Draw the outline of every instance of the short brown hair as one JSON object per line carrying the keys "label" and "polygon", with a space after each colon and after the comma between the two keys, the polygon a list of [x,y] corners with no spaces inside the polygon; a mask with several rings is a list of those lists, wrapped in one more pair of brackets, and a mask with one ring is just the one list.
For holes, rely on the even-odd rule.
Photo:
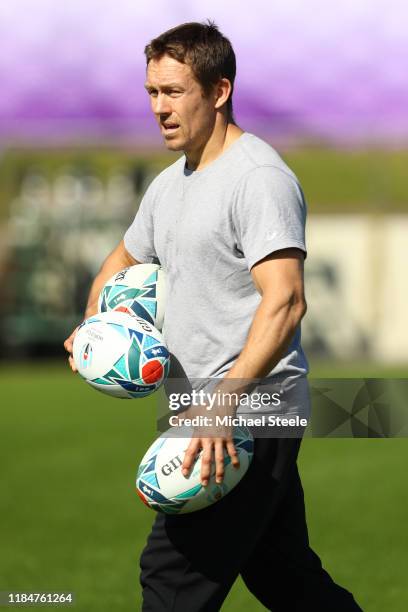
{"label": "short brown hair", "polygon": [[209,20],[207,23],[192,22],[183,24],[169,30],[152,40],[145,48],[144,52],[148,64],[151,59],[159,59],[166,54],[180,62],[189,64],[196,79],[200,84],[205,95],[209,95],[214,85],[222,78],[226,78],[230,81],[232,88],[231,93],[226,103],[228,120],[234,123],[232,100],[232,96],[236,71],[236,59],[231,43],[219,30],[215,23]]}

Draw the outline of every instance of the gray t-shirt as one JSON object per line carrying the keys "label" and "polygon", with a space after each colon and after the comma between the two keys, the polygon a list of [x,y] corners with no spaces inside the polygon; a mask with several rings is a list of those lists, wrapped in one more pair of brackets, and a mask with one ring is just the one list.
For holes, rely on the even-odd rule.
{"label": "gray t-shirt", "polygon": [[[257,262],[274,251],[295,246],[306,253],[305,240],[306,203],[296,177],[270,145],[250,133],[244,133],[220,156],[201,171],[190,171],[185,167],[186,157],[182,157],[158,175],[147,189],[135,218],[124,237],[125,246],[129,253],[142,264],[159,261],[167,276],[167,297],[163,333],[170,352],[177,358],[189,379],[219,377],[229,370],[243,348],[256,310],[261,300],[252,280],[250,269]],[[286,354],[270,374],[302,376],[307,373],[307,362],[300,346],[300,326]]]}

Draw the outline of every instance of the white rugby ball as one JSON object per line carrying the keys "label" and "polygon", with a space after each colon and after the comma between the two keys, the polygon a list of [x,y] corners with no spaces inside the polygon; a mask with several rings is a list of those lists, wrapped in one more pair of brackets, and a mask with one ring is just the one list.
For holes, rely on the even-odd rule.
{"label": "white rugby ball", "polygon": [[98,302],[98,312],[105,312],[111,310],[123,312],[141,317],[158,329],[162,330],[165,306],[165,276],[161,266],[154,264],[137,264],[120,271],[107,281],[100,294]]}
{"label": "white rugby ball", "polygon": [[215,483],[215,465],[213,461],[211,476],[206,487],[202,486],[200,481],[201,461],[201,451],[188,477],[184,477],[181,470],[184,454],[190,442],[193,431],[191,427],[180,427],[179,432],[184,437],[168,437],[168,433],[162,434],[150,447],[144,456],[138,469],[136,481],[137,493],[143,502],[154,510],[170,514],[180,514],[193,512],[204,508],[218,501],[231,491],[239,482],[246,472],[252,460],[254,443],[252,435],[246,427],[234,427],[234,443],[239,457],[240,465],[238,469],[232,466],[231,459],[224,449],[224,458],[225,474],[222,484]]}
{"label": "white rugby ball", "polygon": [[126,314],[122,312],[109,311],[90,317],[79,326],[73,344],[73,358],[79,373],[92,387],[106,394],[123,399],[144,397],[156,391],[167,377],[170,365],[170,356],[160,332],[142,318]]}

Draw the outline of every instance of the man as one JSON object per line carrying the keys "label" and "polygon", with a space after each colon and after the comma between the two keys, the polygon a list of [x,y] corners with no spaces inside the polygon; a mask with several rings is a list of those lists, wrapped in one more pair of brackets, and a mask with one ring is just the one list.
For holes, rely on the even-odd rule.
{"label": "man", "polygon": [[[229,42],[211,22],[184,24],[160,35],[146,47],[147,71],[146,89],[167,148],[185,154],[158,176],[148,188],[136,216],[123,240],[105,261],[91,289],[85,316],[96,313],[98,294],[108,277],[128,265],[160,261],[166,273],[168,288],[164,333],[172,357],[188,380],[219,378],[223,381],[279,379],[289,409],[294,402],[307,408],[308,399],[306,385],[307,363],[300,345],[300,322],[306,310],[303,282],[305,204],[297,179],[275,151],[261,139],[240,129],[233,119],[232,96],[235,73],[235,55]],[[239,573],[249,589],[269,610],[282,611],[346,612],[360,609],[349,592],[334,583],[309,547],[302,490],[296,465],[300,438],[256,438],[253,464],[239,485],[218,503],[192,515],[157,516],[141,560],[144,611],[218,611]],[[201,482],[207,486],[215,461],[215,477],[221,483],[224,471],[224,453],[228,453],[234,466],[239,463],[230,432],[193,437],[184,459],[183,472],[187,478],[197,452],[202,450]],[[71,354],[74,332],[64,345]]]}

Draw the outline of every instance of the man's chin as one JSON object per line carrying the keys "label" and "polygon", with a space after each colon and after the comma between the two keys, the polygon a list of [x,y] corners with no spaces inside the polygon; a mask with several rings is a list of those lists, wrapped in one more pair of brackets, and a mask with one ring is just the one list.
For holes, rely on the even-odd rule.
{"label": "man's chin", "polygon": [[164,142],[167,149],[170,150],[175,151],[179,151],[183,150],[183,147],[184,143],[178,139],[174,138],[164,138]]}

